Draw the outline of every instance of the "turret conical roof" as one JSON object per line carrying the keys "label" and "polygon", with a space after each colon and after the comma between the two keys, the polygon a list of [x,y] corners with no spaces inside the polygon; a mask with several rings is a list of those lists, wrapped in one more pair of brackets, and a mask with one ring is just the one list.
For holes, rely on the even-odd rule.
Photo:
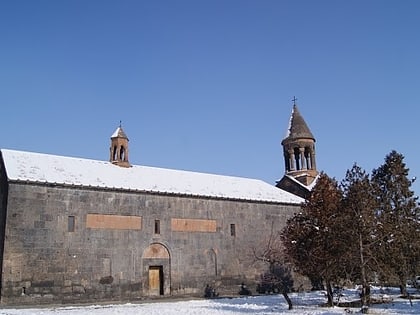
{"label": "turret conical roof", "polygon": [[114,132],[111,137],[111,139],[114,138],[124,138],[128,140],[128,138],[124,131],[123,130],[121,126],[119,126]]}
{"label": "turret conical roof", "polygon": [[293,140],[305,138],[306,139],[313,139],[315,142],[315,139],[309,128],[306,123],[299,111],[296,104],[294,104],[291,116],[289,125],[286,136],[283,140],[283,141],[288,140]]}

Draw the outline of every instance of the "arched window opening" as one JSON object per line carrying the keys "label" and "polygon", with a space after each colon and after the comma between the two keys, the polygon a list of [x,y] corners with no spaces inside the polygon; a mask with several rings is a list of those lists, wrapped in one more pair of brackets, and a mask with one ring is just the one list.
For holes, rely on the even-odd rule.
{"label": "arched window opening", "polygon": [[285,169],[286,171],[290,171],[291,169],[290,160],[290,156],[288,152],[284,152]]}
{"label": "arched window opening", "polygon": [[115,146],[114,145],[112,155],[112,159],[113,161],[117,160],[117,147]]}
{"label": "arched window opening", "polygon": [[298,170],[302,169],[301,168],[300,151],[298,147],[297,147],[295,148],[294,149],[295,165],[295,169]]}
{"label": "arched window opening", "polygon": [[125,159],[125,149],[122,145],[120,148],[120,160],[124,161]]}
{"label": "arched window opening", "polygon": [[309,147],[305,147],[305,149],[304,154],[307,167],[307,169],[312,169],[312,163],[311,152]]}

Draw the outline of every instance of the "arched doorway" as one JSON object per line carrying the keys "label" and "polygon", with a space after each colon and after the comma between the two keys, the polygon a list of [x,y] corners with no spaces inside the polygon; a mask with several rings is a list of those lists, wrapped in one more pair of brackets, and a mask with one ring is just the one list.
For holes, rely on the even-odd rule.
{"label": "arched doorway", "polygon": [[154,243],[147,247],[143,253],[142,257],[144,270],[143,271],[143,275],[146,280],[143,286],[144,288],[144,293],[149,296],[166,295],[170,294],[170,255],[168,249],[163,245],[158,243]]}

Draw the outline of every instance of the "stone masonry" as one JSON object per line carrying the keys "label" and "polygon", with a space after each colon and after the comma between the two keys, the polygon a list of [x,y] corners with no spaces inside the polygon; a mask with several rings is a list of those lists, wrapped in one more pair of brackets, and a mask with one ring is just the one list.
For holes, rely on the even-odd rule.
{"label": "stone masonry", "polygon": [[94,301],[131,300],[153,296],[182,295],[189,294],[201,296],[206,284],[211,283],[222,293],[237,292],[240,282],[245,282],[252,287],[267,269],[266,265],[254,261],[252,250],[262,245],[269,235],[273,224],[275,230],[280,230],[291,215],[300,209],[298,205],[145,193],[106,189],[83,188],[62,185],[15,182],[6,184],[5,174],[1,171],[1,213],[6,215],[2,272],[2,304],[74,303]]}

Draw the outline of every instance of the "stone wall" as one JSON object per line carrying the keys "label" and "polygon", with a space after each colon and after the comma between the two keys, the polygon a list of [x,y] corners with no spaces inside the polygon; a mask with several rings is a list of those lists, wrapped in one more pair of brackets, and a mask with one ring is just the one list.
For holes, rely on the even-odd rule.
{"label": "stone wall", "polygon": [[[5,228],[7,208],[7,203],[8,187],[6,179],[6,173],[0,151],[0,277],[2,274],[2,270],[3,264],[1,263],[3,260],[4,245],[5,235]],[[1,286],[0,288],[0,294],[1,292]]]}
{"label": "stone wall", "polygon": [[[237,292],[242,281],[252,287],[268,266],[254,261],[252,249],[260,247],[269,236],[273,224],[275,230],[280,230],[291,215],[299,210],[299,206],[271,203],[264,203],[122,191],[27,183],[10,183],[8,187],[7,210],[2,207],[2,213],[7,213],[3,261],[2,290],[2,304],[72,303],[105,300],[135,300],[156,295],[160,296],[189,294],[202,295],[206,284],[212,284],[222,293]],[[8,186],[2,185],[4,192]]]}

